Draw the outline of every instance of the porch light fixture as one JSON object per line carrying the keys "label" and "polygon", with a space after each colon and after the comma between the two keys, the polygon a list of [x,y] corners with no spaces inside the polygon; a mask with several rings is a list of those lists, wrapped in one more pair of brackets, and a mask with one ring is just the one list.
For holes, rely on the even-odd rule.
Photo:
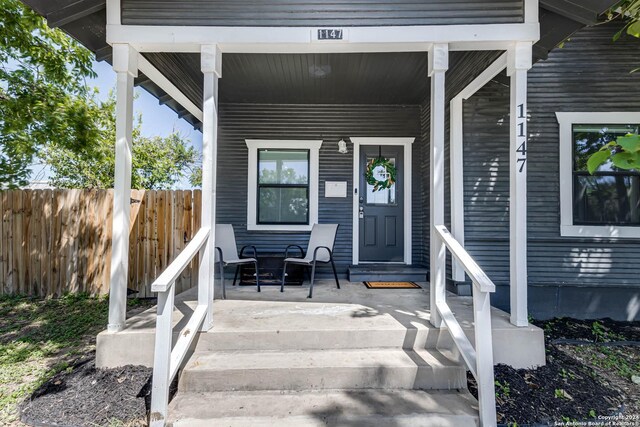
{"label": "porch light fixture", "polygon": [[342,139],[338,142],[338,149],[339,153],[346,154],[348,151],[346,142]]}

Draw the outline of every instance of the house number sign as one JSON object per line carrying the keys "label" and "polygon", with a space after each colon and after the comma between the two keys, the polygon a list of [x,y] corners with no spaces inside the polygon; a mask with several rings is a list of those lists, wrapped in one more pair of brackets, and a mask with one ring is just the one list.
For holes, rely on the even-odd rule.
{"label": "house number sign", "polygon": [[527,158],[527,140],[525,132],[526,120],[524,108],[524,104],[517,104],[517,128],[516,132],[518,140],[520,144],[516,150],[517,156],[518,172],[521,173],[523,172],[526,164]]}
{"label": "house number sign", "polygon": [[317,33],[318,39],[319,40],[342,40],[343,38],[343,30],[341,29],[318,29],[318,35]]}

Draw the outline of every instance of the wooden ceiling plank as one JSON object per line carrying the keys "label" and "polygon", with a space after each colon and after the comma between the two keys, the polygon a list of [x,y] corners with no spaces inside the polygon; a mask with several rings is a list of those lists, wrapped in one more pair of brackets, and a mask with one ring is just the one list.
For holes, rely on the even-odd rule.
{"label": "wooden ceiling plank", "polygon": [[48,25],[53,28],[60,27],[75,21],[102,10],[107,6],[105,0],[81,0],[72,3],[60,9],[47,13],[46,17]]}

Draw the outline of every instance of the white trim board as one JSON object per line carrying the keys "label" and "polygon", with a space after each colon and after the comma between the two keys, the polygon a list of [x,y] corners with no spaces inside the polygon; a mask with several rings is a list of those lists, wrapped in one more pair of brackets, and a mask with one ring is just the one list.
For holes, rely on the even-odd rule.
{"label": "white trim board", "polygon": [[348,40],[330,42],[313,40],[319,27],[251,27],[153,26],[108,24],[106,28],[108,44],[125,43],[133,45],[139,52],[200,52],[200,45],[218,44],[225,53],[284,53],[377,52],[428,51],[432,43],[450,43],[450,50],[505,50],[515,42],[520,41],[536,42],[539,38],[539,26],[537,22],[510,24],[444,25],[420,26],[400,26],[348,27]]}
{"label": "white trim board", "polygon": [[[245,141],[248,148],[247,215],[247,230],[260,231],[311,231],[314,224],[318,223],[319,166],[319,151],[323,141],[321,140],[261,140],[247,139]],[[258,149],[309,149],[309,224],[298,225],[294,224],[257,224],[256,218],[257,206],[257,155]]]}
{"label": "white trim board", "polygon": [[560,236],[607,238],[640,238],[640,227],[624,226],[609,226],[605,225],[599,226],[573,225],[573,183],[572,164],[573,160],[572,145],[572,124],[640,124],[640,112],[555,112],[559,125],[559,167],[560,189]]}
{"label": "white trim board", "polygon": [[395,145],[404,147],[404,154],[403,158],[404,164],[404,258],[404,264],[408,265],[412,265],[412,189],[411,185],[412,167],[412,145],[415,140],[415,137],[398,137],[394,138],[376,137],[351,137],[350,140],[353,145],[353,195],[352,258],[352,262],[354,266],[360,264],[359,257],[359,202],[358,198],[360,194],[359,184],[360,182],[360,166],[359,161],[361,145]]}

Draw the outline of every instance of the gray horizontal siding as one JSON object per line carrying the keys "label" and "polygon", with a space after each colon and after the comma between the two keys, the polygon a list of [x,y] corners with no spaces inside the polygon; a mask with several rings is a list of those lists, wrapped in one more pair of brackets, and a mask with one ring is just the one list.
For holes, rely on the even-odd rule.
{"label": "gray horizontal siding", "polygon": [[[217,222],[234,224],[238,245],[254,244],[262,251],[282,252],[288,244],[299,244],[306,248],[309,232],[272,232],[246,231],[247,171],[247,148],[244,139],[322,139],[324,142],[320,151],[319,180],[319,223],[340,223],[335,249],[335,254],[339,273],[344,274],[352,259],[352,170],[353,152],[352,145],[348,144],[349,154],[340,154],[337,149],[337,141],[352,136],[415,136],[413,165],[418,166],[420,162],[420,126],[418,106],[313,105],[221,104],[220,113],[218,159]],[[324,198],[324,183],[326,181],[348,181],[348,198]],[[414,218],[420,216],[421,208],[419,198],[421,187],[417,186],[414,190]],[[422,240],[414,239],[414,258],[419,259],[422,255]],[[420,177],[419,167],[414,167],[414,182]],[[416,232],[421,234],[421,226],[417,223]]]}
{"label": "gray horizontal siding", "polygon": [[435,0],[424,1],[410,0],[401,1],[385,0],[333,0],[329,2],[323,2],[304,0],[214,0],[205,2],[197,0],[122,0],[122,22],[126,25],[261,26],[387,26],[410,25],[452,25],[502,23],[517,23],[523,21],[523,0],[496,0],[488,2],[480,0],[453,0],[449,1]]}
{"label": "gray horizontal siding", "polygon": [[[631,38],[614,43],[610,40],[616,30],[616,26],[607,25],[584,29],[573,35],[563,48],[552,51],[546,61],[535,64],[529,74],[528,219],[528,275],[533,297],[529,305],[533,314],[543,316],[576,313],[571,307],[584,286],[611,288],[610,298],[626,298],[630,293],[616,291],[619,287],[640,289],[640,240],[617,239],[589,239],[560,236],[559,163],[559,136],[555,111],[640,111],[640,74],[628,74],[637,64],[639,41]],[[509,88],[491,81],[464,104],[465,130],[464,164],[465,170],[465,228],[466,246],[492,279],[499,285],[509,285],[509,133],[508,122]],[[609,309],[616,304],[603,305],[602,298],[607,298],[607,292],[588,291],[589,295],[597,295],[583,311],[583,316],[614,315]],[[497,302],[508,305],[508,286],[499,286]],[[627,301],[619,299],[619,316],[625,316]],[[549,306],[545,305],[545,298],[549,298]]]}
{"label": "gray horizontal siding", "polygon": [[[446,75],[445,133],[445,198],[444,202],[445,210],[445,224],[450,228],[451,221],[450,198],[451,190],[449,178],[450,174],[449,113],[449,101],[465,87],[483,70],[500,56],[502,52],[496,51],[474,51],[472,52],[452,52],[450,60],[450,68]],[[421,218],[423,226],[423,238],[425,242],[425,258],[423,262],[428,266],[429,246],[429,210],[430,206],[429,193],[430,167],[430,141],[430,99],[425,99],[421,107],[421,130],[425,143],[421,148],[423,160],[421,178],[424,191],[421,199],[424,212]],[[447,277],[451,278],[451,256],[447,255]]]}

